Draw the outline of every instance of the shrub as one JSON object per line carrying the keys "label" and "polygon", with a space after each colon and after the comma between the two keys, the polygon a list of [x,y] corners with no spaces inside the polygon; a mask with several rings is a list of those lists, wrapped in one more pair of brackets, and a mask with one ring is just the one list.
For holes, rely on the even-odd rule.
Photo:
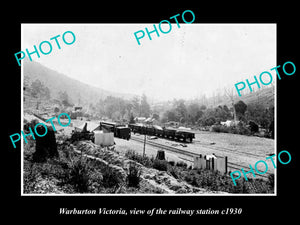
{"label": "shrub", "polygon": [[268,174],[268,181],[267,182],[269,186],[270,184],[270,188],[273,189],[274,189],[274,174],[270,174],[269,176]]}
{"label": "shrub", "polygon": [[24,184],[23,189],[24,187],[24,193],[30,193],[34,192],[38,177],[40,177],[41,176],[39,170],[38,166],[35,165],[37,164],[27,163],[24,162],[24,174],[23,178]]}
{"label": "shrub", "polygon": [[138,188],[139,186],[141,172],[138,168],[138,167],[132,164],[130,164],[129,168],[129,172],[127,176],[127,183],[129,187],[133,187]]}
{"label": "shrub", "polygon": [[176,163],[176,166],[179,167],[187,168],[187,164],[185,162],[181,161],[180,161]]}
{"label": "shrub", "polygon": [[121,185],[122,181],[122,179],[108,166],[106,166],[101,170],[103,178],[102,181],[102,185],[106,188],[113,188],[115,189]]}
{"label": "shrub", "polygon": [[219,125],[214,125],[211,127],[211,131],[215,132],[219,132],[217,133],[221,132],[221,126]]}
{"label": "shrub", "polygon": [[39,123],[37,119],[34,119],[30,121],[24,120],[24,125],[23,130],[27,132],[30,132],[29,127],[30,127],[33,132],[34,130],[35,125]]}
{"label": "shrub", "polygon": [[128,150],[125,154],[125,158],[126,156],[127,158],[135,161],[149,168],[153,166],[154,157],[150,158],[145,156],[144,158],[142,155],[141,155],[132,150]]}
{"label": "shrub", "polygon": [[250,121],[248,122],[250,130],[252,133],[255,133],[259,131],[259,126],[257,125],[258,124],[253,121]]}
{"label": "shrub", "polygon": [[241,123],[240,123],[236,126],[229,126],[229,127],[221,125],[214,125],[211,127],[211,131],[215,132],[230,133],[244,135],[250,135],[251,133],[251,132],[246,126]]}
{"label": "shrub", "polygon": [[161,171],[167,171],[168,169],[168,162],[165,160],[161,160],[155,159],[153,163],[153,168]]}
{"label": "shrub", "polygon": [[75,187],[78,192],[82,193],[87,191],[89,186],[89,167],[88,169],[89,164],[87,159],[80,158],[79,160],[75,161],[75,163],[71,164],[70,173],[70,180],[71,182]]}
{"label": "shrub", "polygon": [[238,126],[235,127],[235,128],[237,132],[237,134],[246,135],[250,135],[251,133],[251,132],[244,124],[240,123],[239,122]]}
{"label": "shrub", "polygon": [[176,162],[172,161],[167,162],[172,166],[176,165],[175,164],[175,163]]}
{"label": "shrub", "polygon": [[236,180],[237,185],[235,187],[230,177],[227,175],[220,174],[219,172],[202,169],[191,169],[193,170],[188,170],[180,174],[185,181],[192,185],[197,187],[201,187],[209,190],[218,191],[222,191],[232,193],[274,193],[274,187],[272,187],[272,176],[270,176],[269,181],[267,181],[260,179],[253,179],[249,178],[247,182],[245,179],[240,180]]}
{"label": "shrub", "polygon": [[178,179],[180,177],[179,174],[179,173],[176,167],[175,166],[171,166],[168,171],[169,171],[170,174],[176,179]]}

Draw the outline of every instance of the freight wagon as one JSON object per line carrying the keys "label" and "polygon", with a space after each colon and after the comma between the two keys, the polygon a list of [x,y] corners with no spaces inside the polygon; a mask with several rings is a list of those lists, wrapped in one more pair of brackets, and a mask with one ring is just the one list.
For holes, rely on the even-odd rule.
{"label": "freight wagon", "polygon": [[131,124],[127,125],[129,126],[134,134],[136,133],[143,134],[165,138],[173,140],[176,140],[185,142],[187,141],[192,142],[196,135],[192,132],[184,130],[176,129],[168,127],[169,128],[163,128],[159,126],[155,125],[150,125],[146,126],[142,124]]}
{"label": "freight wagon", "polygon": [[104,131],[105,132],[110,132],[114,133],[114,136],[120,138],[124,139],[129,140],[131,136],[131,130],[130,128],[125,126],[125,125],[118,124],[113,122],[109,122],[101,121],[100,124],[100,129]]}

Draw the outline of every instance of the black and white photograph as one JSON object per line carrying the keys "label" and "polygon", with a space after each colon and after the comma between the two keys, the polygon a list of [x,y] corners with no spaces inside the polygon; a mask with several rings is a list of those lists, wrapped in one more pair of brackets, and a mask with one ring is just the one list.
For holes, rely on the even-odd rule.
{"label": "black and white photograph", "polygon": [[4,6],[2,54],[3,58],[2,89],[5,102],[2,106],[7,133],[6,138],[7,147],[1,152],[2,168],[3,220],[19,223],[69,223],[96,224],[169,223],[215,224],[254,223],[270,223],[281,220],[294,221],[298,207],[294,203],[299,198],[298,187],[298,116],[297,40],[296,5],[291,2],[272,3],[254,2],[197,2],[194,6],[190,4],[141,2],[134,5],[127,2],[113,2],[113,7],[103,2],[78,2],[40,3],[27,2]]}
{"label": "black and white photograph", "polygon": [[[277,173],[274,161],[280,151],[276,151],[276,106],[278,74],[275,67],[279,65],[277,61],[277,23],[187,23],[178,18],[179,25],[173,21],[153,24],[149,23],[21,23],[21,50],[16,56],[16,64],[21,70],[21,133],[11,136],[11,148],[21,143],[21,196],[88,196],[115,195],[198,196],[277,196]],[[291,62],[280,62],[287,74],[291,74],[295,65]],[[283,164],[288,161],[289,152],[282,152],[281,157]],[[186,20],[191,20],[186,12]],[[281,69],[281,76],[285,76]]]}

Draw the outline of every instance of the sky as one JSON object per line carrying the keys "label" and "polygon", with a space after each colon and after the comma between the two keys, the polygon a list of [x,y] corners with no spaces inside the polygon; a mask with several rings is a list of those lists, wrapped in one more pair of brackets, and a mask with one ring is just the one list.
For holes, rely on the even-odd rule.
{"label": "sky", "polygon": [[[182,22],[179,29],[175,23],[171,23],[172,29],[168,34],[164,34],[159,31],[159,38],[155,32],[151,34],[152,40],[145,34],[144,38],[140,39],[141,45],[137,44],[134,33],[142,29],[146,34],[145,28],[147,27],[149,31],[153,30],[153,24],[22,24],[21,50],[23,51],[27,48],[30,52],[34,50],[33,45],[39,46],[42,41],[49,41],[52,45],[52,52],[47,55],[40,54],[40,59],[35,54],[31,56],[33,60],[45,66],[85,83],[101,88],[121,93],[128,93],[140,95],[145,94],[149,97],[159,100],[186,99],[198,97],[203,94],[209,96],[217,89],[221,89],[225,87],[234,88],[234,84],[238,82],[253,79],[254,74],[258,76],[262,71],[269,71],[273,74],[270,68],[276,67],[276,24],[186,24]],[[76,40],[72,45],[66,45],[62,40],[62,35],[67,31],[71,31],[75,34]],[[57,48],[55,41],[49,39],[60,34],[58,40],[62,49]],[[66,40],[71,41],[72,37],[66,34]],[[164,23],[163,30],[168,30],[168,25]],[[43,45],[45,52],[48,46]],[[155,23],[157,28],[159,23]]]}

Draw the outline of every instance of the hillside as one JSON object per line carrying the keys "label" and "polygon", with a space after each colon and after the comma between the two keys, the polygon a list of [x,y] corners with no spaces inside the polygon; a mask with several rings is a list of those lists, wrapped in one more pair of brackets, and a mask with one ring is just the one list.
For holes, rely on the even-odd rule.
{"label": "hillside", "polygon": [[262,104],[266,107],[269,107],[274,106],[275,102],[275,92],[274,87],[268,87],[270,88],[260,89],[258,90],[253,93],[249,93],[240,97],[236,96],[235,99],[236,102],[240,100],[244,101],[247,104],[253,103],[257,102]]}
{"label": "hillside", "polygon": [[25,60],[23,61],[24,69],[24,75],[25,87],[37,79],[41,81],[50,91],[51,99],[58,99],[58,93],[66,91],[68,95],[71,102],[75,104],[79,103],[85,105],[89,104],[104,98],[108,96],[120,97],[128,99],[132,98],[135,95],[114,92],[95,87],[81,82],[65,75],[57,72],[38,63],[33,61]]}
{"label": "hillside", "polygon": [[[259,89],[254,92],[252,92],[238,96],[235,92],[234,101],[235,103],[241,100],[242,101],[248,105],[249,104],[254,103],[258,103],[262,105],[266,108],[271,107],[275,105],[275,90],[274,86],[269,86],[271,87],[266,87],[262,89]],[[224,94],[224,95],[214,99],[213,97],[209,98],[208,97],[207,103],[208,101],[208,106],[213,108],[218,106],[220,105],[224,105],[231,106],[231,102],[229,98],[229,97]]]}

